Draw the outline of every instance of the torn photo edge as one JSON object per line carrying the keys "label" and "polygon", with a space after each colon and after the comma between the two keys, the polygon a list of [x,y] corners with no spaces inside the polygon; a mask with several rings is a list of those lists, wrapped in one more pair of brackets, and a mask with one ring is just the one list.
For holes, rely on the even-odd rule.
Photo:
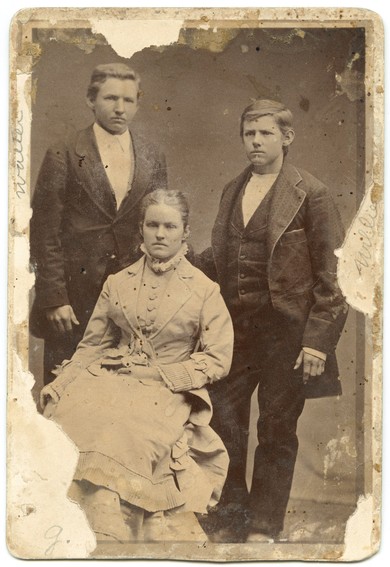
{"label": "torn photo edge", "polygon": [[[365,316],[365,390],[363,423],[364,427],[364,465],[365,493],[361,503],[362,515],[356,518],[356,533],[345,546],[305,546],[304,553],[300,544],[269,546],[260,559],[325,559],[334,557],[339,561],[354,561],[370,555],[378,548],[380,539],[382,429],[382,362],[383,224],[384,60],[383,26],[379,17],[371,11],[356,9],[200,9],[64,9],[51,8],[25,10],[16,15],[12,26],[10,43],[11,60],[9,146],[9,283],[8,310],[8,448],[7,477],[8,546],[14,555],[26,558],[57,558],[56,542],[59,535],[55,528],[68,513],[78,515],[75,506],[68,502],[57,515],[62,498],[56,492],[56,486],[50,486],[44,478],[35,478],[38,474],[34,469],[34,456],[29,454],[39,448],[41,459],[50,454],[52,461],[46,472],[62,462],[65,454],[68,460],[62,478],[70,477],[75,461],[75,452],[65,443],[59,443],[57,427],[38,414],[31,393],[34,381],[28,364],[30,292],[34,284],[34,275],[29,268],[30,174],[31,107],[35,86],[31,81],[31,71],[35,58],[39,56],[39,44],[34,44],[31,33],[34,27],[89,27],[92,20],[147,19],[164,24],[164,20],[183,22],[181,26],[200,27],[221,21],[225,26],[258,22],[261,26],[310,28],[315,27],[364,27],[366,36],[365,114],[366,118],[365,158],[366,162],[365,195],[350,227],[343,248],[339,252],[339,271],[354,279],[354,290],[347,299],[351,306]],[[235,545],[227,544],[200,546],[196,544],[179,542],[171,545],[133,544],[130,558],[166,558],[229,561],[259,560],[258,548],[250,544]],[[51,500],[40,513],[52,515],[51,523],[42,544],[36,545],[40,516],[29,508],[29,502],[35,500],[34,489]],[[89,557],[95,546],[94,538],[88,533],[85,541],[61,553],[60,557]],[[365,550],[356,545],[362,532],[370,531],[370,548]],[[76,531],[84,519],[80,512],[75,524]],[[351,237],[355,229],[361,244]]]}

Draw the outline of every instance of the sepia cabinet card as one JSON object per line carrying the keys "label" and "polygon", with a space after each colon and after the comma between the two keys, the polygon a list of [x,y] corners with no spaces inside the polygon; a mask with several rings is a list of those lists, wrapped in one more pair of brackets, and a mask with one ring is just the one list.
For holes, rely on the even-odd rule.
{"label": "sepia cabinet card", "polygon": [[[382,21],[376,13],[359,8],[290,8],[71,8],[24,9],[14,16],[10,30],[9,217],[7,536],[9,553],[22,559],[163,559],[209,561],[309,560],[347,562],[368,558],[379,550],[381,536],[382,376],[384,42]],[[126,268],[106,242],[129,251],[139,234],[139,202],[143,194],[160,187],[187,195],[190,212],[187,261],[194,266],[214,242],[216,231],[225,231],[221,251],[230,255],[235,243],[234,221],[221,221],[222,193],[251,163],[265,155],[261,148],[245,154],[247,142],[239,128],[243,109],[260,101],[285,105],[293,114],[293,127],[275,132],[288,152],[283,159],[304,179],[291,190],[305,195],[295,210],[289,201],[263,221],[280,225],[270,256],[265,259],[271,283],[273,254],[287,253],[300,236],[306,251],[289,256],[291,263],[278,278],[303,278],[302,254],[306,254],[314,275],[305,294],[319,305],[319,279],[331,277],[326,262],[336,265],[335,280],[345,309],[336,350],[340,391],[308,395],[296,429],[299,446],[282,530],[262,539],[217,535],[213,525],[216,509],[223,509],[223,501],[198,512],[207,486],[200,483],[191,509],[179,481],[184,468],[192,466],[199,453],[187,446],[178,457],[173,448],[169,482],[176,483],[176,505],[128,506],[126,473],[117,492],[107,480],[101,483],[128,514],[126,526],[139,511],[144,536],[99,539],[84,506],[70,492],[81,459],[78,445],[57,421],[42,406],[72,395],[66,387],[58,400],[44,392],[49,347],[55,339],[61,349],[94,308],[76,307],[95,303],[94,288],[108,276]],[[139,432],[127,450],[137,452],[147,434],[160,438],[174,419],[167,410],[162,424],[146,401],[127,406],[116,390],[105,358],[99,367],[107,373],[105,387],[112,381],[111,393],[95,411],[95,389],[87,401],[79,393],[86,417],[77,430],[81,437],[105,411],[123,437],[121,421],[137,411],[134,426]],[[246,434],[247,450],[241,469],[252,505],[256,467],[272,466],[255,458],[265,404],[261,387],[252,397]],[[102,94],[107,85],[129,84],[113,75],[93,91],[89,90],[93,70],[120,64],[135,71],[129,94]],[[161,302],[160,309],[169,309],[169,300],[184,304],[180,334],[187,327],[196,292],[202,298],[209,285],[220,298],[219,289],[196,272],[202,283],[185,296],[192,284]],[[104,155],[96,130],[118,142],[131,108],[130,161],[121,161],[122,145]],[[117,447],[117,435],[105,424],[96,436],[96,452]],[[53,314],[63,307],[73,309],[60,332],[53,331]],[[264,347],[259,344],[242,345],[235,336],[235,356]],[[328,193],[326,200],[301,189],[302,182]],[[111,529],[113,523],[104,500],[97,506]],[[121,205],[117,191],[129,177],[132,181]],[[77,402],[68,404],[68,421],[77,420]],[[140,479],[141,498],[152,500],[155,488],[145,489]],[[148,522],[157,522],[160,535],[146,535]],[[298,301],[290,287],[282,299],[290,305]],[[301,343],[299,326],[292,326],[291,341]],[[212,325],[224,315],[215,301]],[[113,127],[107,129],[104,122],[114,106]],[[328,304],[339,301],[325,291],[321,299]],[[270,501],[270,523],[277,512],[277,502]],[[158,387],[177,399],[162,378]],[[107,284],[112,290],[119,277],[111,275]],[[261,310],[256,324],[260,327],[267,324]],[[272,310],[278,306],[269,282]],[[288,223],[297,222],[299,209],[305,228]],[[272,351],[276,325],[267,339]],[[228,342],[222,325],[217,340]],[[340,224],[329,221],[332,206]],[[325,354],[325,375],[333,355]],[[177,313],[164,330],[171,333]],[[224,282],[215,277],[225,300]],[[90,140],[78,137],[79,132],[89,132]],[[341,225],[344,237],[337,241],[336,234]],[[71,374],[64,364],[55,371]],[[198,347],[207,355],[202,336]],[[186,390],[179,398],[189,405]],[[271,110],[264,112],[274,125]],[[206,383],[203,402],[210,394]],[[136,307],[131,301],[122,311]],[[275,369],[273,380],[281,379]]]}

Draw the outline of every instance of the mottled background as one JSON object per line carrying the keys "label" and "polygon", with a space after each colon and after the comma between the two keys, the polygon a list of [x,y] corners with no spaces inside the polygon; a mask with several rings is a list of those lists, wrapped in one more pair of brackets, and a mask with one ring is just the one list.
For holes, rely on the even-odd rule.
{"label": "mottled background", "polygon": [[[347,230],[363,196],[365,175],[364,68],[364,30],[359,28],[319,29],[252,29],[248,21],[246,29],[183,29],[178,42],[166,47],[151,47],[134,54],[131,60],[120,58],[101,35],[93,35],[89,29],[35,30],[33,40],[41,47],[33,68],[31,180],[33,186],[46,149],[56,139],[73,129],[82,129],[94,119],[84,101],[91,71],[97,64],[120,61],[131,64],[141,76],[140,108],[133,127],[166,153],[170,188],[184,190],[189,197],[192,209],[191,223],[192,243],[197,252],[209,244],[211,228],[215,217],[222,188],[247,165],[239,134],[239,118],[242,110],[256,96],[283,100],[294,114],[296,137],[288,157],[296,165],[308,170],[327,184],[333,195]],[[308,401],[299,425],[300,448],[287,519],[291,539],[306,541],[342,541],[345,521],[354,508],[364,484],[363,406],[364,402],[364,324],[362,317],[351,310],[337,351],[344,393],[341,397]],[[42,342],[32,338],[30,348],[31,369],[36,379],[35,396],[41,387]],[[253,450],[256,412],[254,407],[250,443]],[[252,462],[250,453],[248,471]]]}

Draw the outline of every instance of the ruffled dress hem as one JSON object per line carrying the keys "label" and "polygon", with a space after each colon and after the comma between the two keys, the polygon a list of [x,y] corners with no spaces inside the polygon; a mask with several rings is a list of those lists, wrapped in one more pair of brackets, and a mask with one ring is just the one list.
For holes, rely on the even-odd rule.
{"label": "ruffled dress hem", "polygon": [[74,477],[75,480],[86,480],[95,485],[105,487],[117,493],[122,500],[150,512],[170,510],[185,504],[185,497],[180,492],[173,473],[157,483],[124,466],[120,463],[98,452],[80,452],[78,464]]}

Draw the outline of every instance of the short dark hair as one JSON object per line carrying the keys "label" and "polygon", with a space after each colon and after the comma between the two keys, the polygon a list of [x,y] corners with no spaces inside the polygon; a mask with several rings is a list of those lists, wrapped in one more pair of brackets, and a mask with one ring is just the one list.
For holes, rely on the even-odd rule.
{"label": "short dark hair", "polygon": [[[240,136],[243,137],[243,132],[244,122],[255,120],[263,116],[269,115],[272,116],[283,134],[287,133],[287,131],[292,130],[293,116],[292,112],[282,103],[277,101],[266,99],[257,99],[244,109],[241,116],[240,123]],[[283,148],[284,155],[288,153],[288,145]]]}
{"label": "short dark hair", "polygon": [[167,190],[158,188],[144,197],[141,203],[140,212],[140,223],[142,224],[144,220],[147,208],[152,205],[164,204],[172,207],[180,212],[184,227],[185,229],[188,225],[189,219],[189,206],[187,198],[182,192],[174,190]]}
{"label": "short dark hair", "polygon": [[96,98],[98,92],[102,84],[109,78],[118,78],[122,80],[132,80],[137,84],[138,98],[139,96],[139,86],[140,80],[138,74],[131,68],[125,64],[121,63],[112,63],[110,64],[103,64],[99,65],[93,70],[87,92],[87,98],[93,102]]}

